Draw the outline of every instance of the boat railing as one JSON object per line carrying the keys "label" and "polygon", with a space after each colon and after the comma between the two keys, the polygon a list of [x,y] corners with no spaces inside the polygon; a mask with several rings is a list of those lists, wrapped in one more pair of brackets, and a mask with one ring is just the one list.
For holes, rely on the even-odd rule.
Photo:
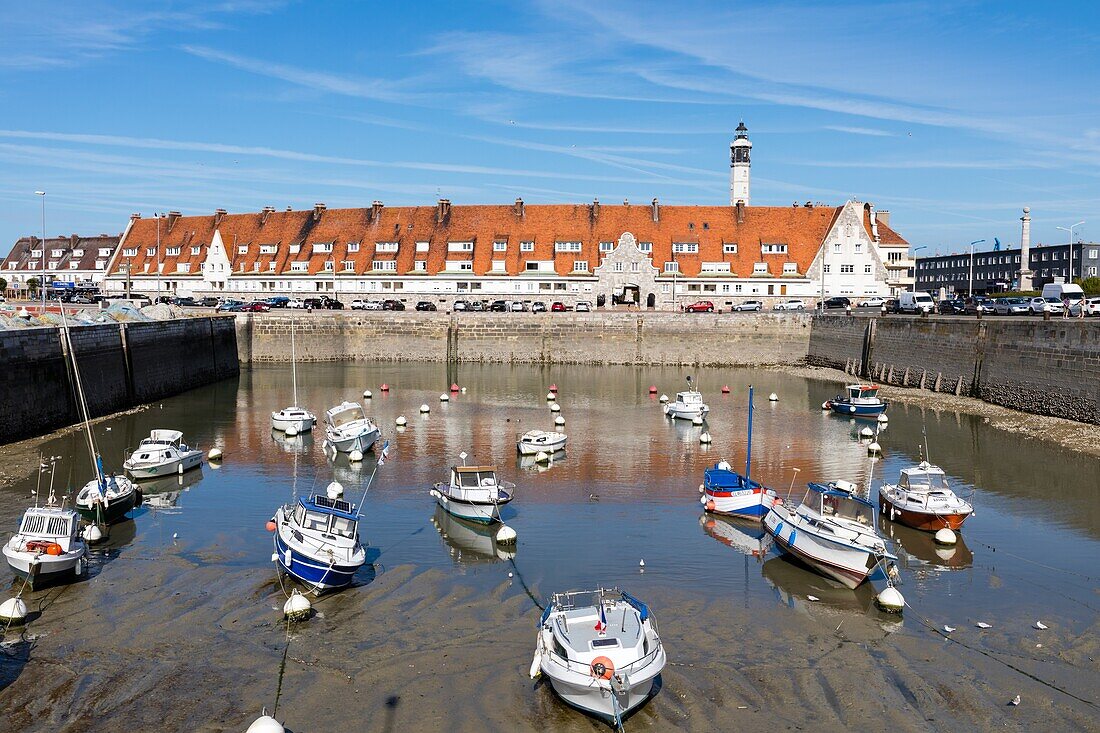
{"label": "boat railing", "polygon": [[[637,671],[644,668],[653,662],[663,649],[654,625],[654,635],[656,642],[651,650],[646,654],[633,662],[616,668],[616,673],[628,673]],[[551,649],[547,651],[547,656],[550,661],[570,671],[582,674],[591,674],[591,664],[575,660],[570,660]]]}

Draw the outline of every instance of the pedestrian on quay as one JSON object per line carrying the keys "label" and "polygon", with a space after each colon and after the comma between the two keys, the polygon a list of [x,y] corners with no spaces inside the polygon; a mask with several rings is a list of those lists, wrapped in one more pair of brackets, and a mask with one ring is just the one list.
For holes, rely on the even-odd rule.
{"label": "pedestrian on quay", "polygon": [[1063,319],[1069,318],[1070,314],[1070,303],[1068,297],[1063,297],[1062,304],[1063,302]]}

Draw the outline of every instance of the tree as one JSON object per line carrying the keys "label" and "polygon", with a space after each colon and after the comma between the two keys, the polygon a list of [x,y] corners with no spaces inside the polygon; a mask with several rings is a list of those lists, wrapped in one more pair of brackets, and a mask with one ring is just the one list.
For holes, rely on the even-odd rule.
{"label": "tree", "polygon": [[32,277],[27,280],[27,286],[30,292],[31,297],[35,297],[39,288],[40,282],[37,277]]}
{"label": "tree", "polygon": [[1082,280],[1078,280],[1078,283],[1086,294],[1091,295],[1100,294],[1100,277],[1087,277]]}
{"label": "tree", "polygon": [[5,278],[0,277],[0,293],[3,293],[7,288],[7,282]]}

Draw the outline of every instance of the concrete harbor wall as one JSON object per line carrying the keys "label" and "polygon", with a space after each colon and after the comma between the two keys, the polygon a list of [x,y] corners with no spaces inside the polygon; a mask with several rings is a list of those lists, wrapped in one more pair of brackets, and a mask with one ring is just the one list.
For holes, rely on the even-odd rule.
{"label": "concrete harbor wall", "polygon": [[237,337],[242,363],[290,361],[292,323],[300,361],[402,361],[673,365],[740,365],[798,363],[807,355],[811,316],[803,314],[703,314],[693,315],[650,313],[461,314],[402,312],[355,314],[242,314],[237,317]]}
{"label": "concrete harbor wall", "polygon": [[[71,340],[92,418],[105,415],[239,374],[238,350],[232,317],[216,317],[71,327]],[[80,421],[75,378],[61,331],[55,327],[0,331],[0,372],[5,376],[0,383],[0,444],[40,434]]]}
{"label": "concrete harbor wall", "polygon": [[815,317],[806,360],[812,364],[839,368],[883,383],[977,397],[988,402],[1026,412],[1100,424],[1100,330],[1094,322],[1070,320],[898,318],[858,319],[840,316]]}

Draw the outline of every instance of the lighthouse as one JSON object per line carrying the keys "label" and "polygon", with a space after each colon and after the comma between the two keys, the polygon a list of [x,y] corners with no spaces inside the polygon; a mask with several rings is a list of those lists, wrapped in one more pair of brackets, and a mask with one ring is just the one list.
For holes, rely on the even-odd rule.
{"label": "lighthouse", "polygon": [[750,200],[750,153],[752,145],[748,138],[748,130],[742,119],[737,128],[735,140],[730,144],[731,158],[730,189],[730,205],[734,206],[741,203],[748,207]]}

